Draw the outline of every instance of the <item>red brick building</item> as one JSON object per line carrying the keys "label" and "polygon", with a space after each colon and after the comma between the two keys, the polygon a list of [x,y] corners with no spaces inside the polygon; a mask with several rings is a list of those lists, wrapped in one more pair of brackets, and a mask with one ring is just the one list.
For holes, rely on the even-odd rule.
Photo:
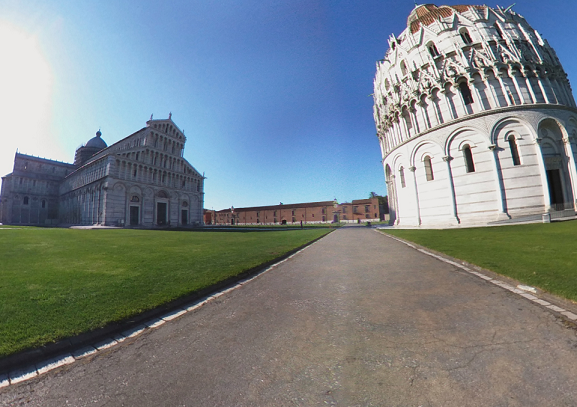
{"label": "red brick building", "polygon": [[355,200],[350,203],[339,204],[333,201],[314,202],[310,203],[284,204],[269,206],[238,208],[233,208],[216,211],[211,211],[210,217],[205,213],[205,223],[209,224],[206,220],[214,220],[216,225],[253,225],[262,224],[266,225],[275,224],[301,224],[321,223],[344,222],[358,222],[377,221],[385,219],[384,206],[380,205],[376,196],[375,198]]}

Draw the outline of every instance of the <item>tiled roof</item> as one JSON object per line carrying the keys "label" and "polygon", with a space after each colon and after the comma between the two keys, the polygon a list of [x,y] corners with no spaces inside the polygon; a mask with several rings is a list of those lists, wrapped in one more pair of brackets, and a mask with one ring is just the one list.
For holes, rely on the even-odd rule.
{"label": "tiled roof", "polygon": [[415,33],[420,29],[421,25],[429,26],[430,25],[440,18],[444,18],[451,17],[454,12],[462,13],[465,12],[471,8],[482,10],[486,8],[486,6],[463,5],[445,6],[437,6],[433,4],[426,4],[415,7],[407,19],[407,26],[410,27],[411,33]]}
{"label": "tiled roof", "polygon": [[[334,203],[334,201],[324,201],[320,202],[301,203],[291,204],[286,204],[266,206],[250,207],[238,208],[234,208],[234,212],[249,211],[272,210],[289,209],[296,209],[304,207],[323,207],[332,206]],[[222,210],[216,211],[216,213],[230,213],[230,209],[224,209]]]}

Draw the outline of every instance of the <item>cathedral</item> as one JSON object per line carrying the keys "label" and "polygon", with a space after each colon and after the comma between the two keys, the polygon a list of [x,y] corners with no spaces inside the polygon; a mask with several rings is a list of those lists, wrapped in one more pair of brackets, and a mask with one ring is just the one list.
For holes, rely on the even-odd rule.
{"label": "cathedral", "polygon": [[148,120],[145,127],[108,147],[100,131],[84,145],[77,149],[72,164],[16,153],[13,172],[3,177],[0,195],[0,222],[4,224],[43,225],[95,225],[129,227],[190,227],[202,224],[204,196],[204,178],[183,156],[186,137],[169,116],[166,120]]}
{"label": "cathedral", "polygon": [[567,76],[553,48],[523,17],[509,8],[467,5],[443,6],[417,5],[408,16],[406,29],[399,35],[389,37],[387,54],[378,62],[374,84],[374,114],[389,197],[391,220],[394,224],[426,227],[475,224],[486,224],[551,217],[575,216],[575,200],[577,196],[577,108]]}

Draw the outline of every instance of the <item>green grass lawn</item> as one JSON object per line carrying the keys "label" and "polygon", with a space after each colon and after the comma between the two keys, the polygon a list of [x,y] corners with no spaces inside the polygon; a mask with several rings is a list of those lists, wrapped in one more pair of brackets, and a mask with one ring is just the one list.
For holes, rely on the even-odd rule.
{"label": "green grass lawn", "polygon": [[211,285],[271,260],[327,233],[330,229],[296,230],[253,232],[248,231],[230,232],[159,231],[139,230],[83,230],[30,228],[12,229],[0,228],[0,357],[49,343],[130,317]]}
{"label": "green grass lawn", "polygon": [[518,225],[482,228],[439,230],[386,230],[386,233],[405,239],[512,278],[529,285],[577,302],[577,221],[569,221],[546,224],[538,224]]}

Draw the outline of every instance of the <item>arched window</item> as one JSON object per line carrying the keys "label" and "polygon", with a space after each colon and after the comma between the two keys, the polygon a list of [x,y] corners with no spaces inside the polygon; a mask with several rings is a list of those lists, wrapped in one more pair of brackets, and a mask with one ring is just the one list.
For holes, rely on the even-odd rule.
{"label": "arched window", "polygon": [[24,205],[28,205],[29,203],[29,197],[25,196],[23,199],[23,203]]}
{"label": "arched window", "polygon": [[401,166],[399,170],[400,180],[402,189],[403,188],[407,187],[406,186],[404,172],[404,168]]}
{"label": "arched window", "polygon": [[510,135],[508,138],[509,145],[511,150],[511,154],[514,166],[517,166],[521,164],[517,145],[514,135]]}
{"label": "arched window", "polygon": [[464,147],[463,145],[463,153],[465,161],[466,169],[467,173],[475,172],[475,170],[472,153],[471,149],[469,145],[465,145]]}
{"label": "arched window", "polygon": [[424,163],[425,171],[426,175],[426,179],[427,181],[431,181],[434,180],[434,176],[431,159],[429,156],[426,156],[423,161]]}
{"label": "arched window", "polygon": [[405,121],[408,132],[410,133],[412,129],[412,122],[408,112],[404,111],[402,115],[402,116]]}
{"label": "arched window", "polygon": [[407,73],[407,69],[406,65],[404,61],[401,61],[400,66],[402,75],[405,76]]}
{"label": "arched window", "polygon": [[465,105],[469,105],[473,103],[473,98],[469,87],[467,81],[463,81],[459,83],[459,88],[461,92]]}
{"label": "arched window", "polygon": [[440,55],[437,49],[435,44],[432,42],[430,42],[427,46],[429,52],[432,57],[434,58]]}
{"label": "arched window", "polygon": [[46,202],[47,201],[43,200],[41,202],[41,208],[44,209],[46,208]]}
{"label": "arched window", "polygon": [[472,43],[473,42],[467,29],[468,28],[462,28],[459,32],[462,39],[464,43],[468,45]]}

